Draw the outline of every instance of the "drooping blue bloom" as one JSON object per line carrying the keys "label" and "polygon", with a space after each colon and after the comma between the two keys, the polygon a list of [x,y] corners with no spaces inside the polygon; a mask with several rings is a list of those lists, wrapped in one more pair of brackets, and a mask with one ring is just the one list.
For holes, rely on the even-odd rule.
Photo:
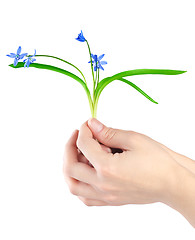
{"label": "drooping blue bloom", "polygon": [[[107,62],[105,61],[101,61],[101,60],[104,56],[105,54],[100,55],[99,57],[96,55],[91,54],[92,59],[93,57],[92,63],[94,66],[94,71],[97,71],[98,67],[99,68],[103,70],[105,69],[101,66],[107,64]],[[89,63],[91,62],[90,60]]]}
{"label": "drooping blue bloom", "polygon": [[19,60],[24,58],[28,53],[19,54],[21,53],[21,46],[19,46],[16,55],[15,53],[11,53],[5,56],[7,56],[13,58],[14,58],[14,66],[16,66]]}
{"label": "drooping blue bloom", "polygon": [[34,55],[28,57],[28,58],[22,61],[25,62],[24,67],[28,67],[29,69],[29,65],[35,61],[37,60],[34,58],[32,58],[36,55],[36,51],[35,49]]}
{"label": "drooping blue bloom", "polygon": [[84,36],[83,35],[82,29],[80,34],[79,32],[77,39],[76,37],[75,39],[81,42],[85,42],[86,40]]}

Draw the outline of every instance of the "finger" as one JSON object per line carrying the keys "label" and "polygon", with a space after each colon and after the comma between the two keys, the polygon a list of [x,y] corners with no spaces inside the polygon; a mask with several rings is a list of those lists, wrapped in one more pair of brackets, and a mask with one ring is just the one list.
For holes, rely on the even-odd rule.
{"label": "finger", "polygon": [[106,202],[98,200],[91,199],[78,196],[78,197],[85,205],[90,206],[107,206],[108,204]]}
{"label": "finger", "polygon": [[93,137],[92,133],[87,124],[87,122],[85,122],[81,127],[79,133],[77,141],[77,146],[80,150],[96,169],[101,165],[105,163],[105,158],[109,158],[109,154],[112,154],[104,151],[103,150],[100,143],[97,142]]}
{"label": "finger", "polygon": [[81,182],[69,177],[66,177],[66,181],[69,187],[70,192],[74,195],[78,196],[95,200],[100,200],[102,199],[102,195],[101,193],[96,191],[93,187],[88,184]]}
{"label": "finger", "polygon": [[109,127],[107,127],[100,122],[96,119],[94,118],[92,118],[88,120],[88,125],[93,135],[98,141],[107,146],[113,148],[117,148],[125,150],[129,150],[129,136],[131,131],[127,131],[118,129],[114,129]]}
{"label": "finger", "polygon": [[101,144],[102,149],[108,153],[109,153],[113,152],[110,150],[112,149],[106,146]]}
{"label": "finger", "polygon": [[69,170],[69,176],[82,182],[89,184],[93,186],[97,186],[97,185],[99,181],[98,179],[96,170],[91,166],[85,163],[80,162],[76,162],[78,163],[72,165]]}
{"label": "finger", "polygon": [[72,133],[72,134],[67,143],[66,144],[64,154],[64,164],[69,164],[75,162],[77,162],[77,158],[78,152],[75,142],[76,143],[78,136],[78,132],[80,131],[76,130]]}
{"label": "finger", "polygon": [[79,153],[78,157],[78,161],[83,163],[88,164],[89,162],[87,158],[81,153]]}
{"label": "finger", "polygon": [[[81,153],[79,149],[78,150],[79,154],[78,155],[78,161],[89,165],[89,166],[93,167],[93,166],[87,158]],[[111,153],[112,152],[113,154],[113,150],[112,150],[108,147],[104,145],[101,144],[102,150],[107,151],[105,152]]]}
{"label": "finger", "polygon": [[78,161],[78,152],[76,144],[78,134],[78,130],[76,130],[72,135],[66,145],[64,157],[64,163],[63,167],[64,175],[75,178],[76,179],[85,183],[87,183],[93,185],[98,182],[95,169],[91,167],[86,164],[82,163]]}
{"label": "finger", "polygon": [[78,135],[78,130],[75,130],[72,134],[70,138],[66,144],[65,147],[63,159],[63,171],[64,175],[69,175],[70,167],[71,169],[72,163],[73,163],[77,162],[77,158],[78,152],[77,148],[75,147],[75,143],[77,139]]}

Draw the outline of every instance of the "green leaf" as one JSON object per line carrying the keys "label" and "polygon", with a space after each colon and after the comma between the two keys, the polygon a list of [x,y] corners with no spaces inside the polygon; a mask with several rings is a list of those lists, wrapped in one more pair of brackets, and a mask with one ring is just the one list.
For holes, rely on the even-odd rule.
{"label": "green leaf", "polygon": [[119,80],[126,83],[131,86],[139,92],[148,99],[152,102],[156,104],[159,104],[149,96],[142,90],[137,86],[133,83],[123,78],[119,79],[117,80]]}
{"label": "green leaf", "polygon": [[[87,94],[87,95],[89,102],[91,108],[92,106],[92,101],[91,97],[90,92],[85,82],[80,78],[74,74],[70,72],[60,68],[54,66],[43,64],[37,63],[33,63],[28,66],[31,67],[32,67],[40,69],[44,69],[53,71],[63,74],[72,78],[78,82],[82,85]],[[20,62],[15,66],[12,64],[9,65],[10,67],[15,68],[20,68],[24,67],[24,63],[22,62]]]}
{"label": "green leaf", "polygon": [[[49,70],[61,73],[70,77],[74,79],[79,82],[82,86],[85,86],[86,85],[83,80],[74,74],[70,72],[60,68],[54,66],[43,64],[37,63],[33,63],[29,65],[29,67],[33,67],[36,68]],[[13,64],[8,65],[11,67],[16,68],[20,68],[24,67],[24,63],[23,62],[19,62],[15,67]]]}
{"label": "green leaf", "polygon": [[[86,85],[84,81],[80,78],[74,74],[70,72],[60,68],[54,66],[43,64],[37,63],[33,63],[29,65],[29,67],[33,67],[36,68],[49,70],[61,73],[62,74],[66,75],[72,78],[80,83],[88,93],[89,90]],[[8,65],[11,67],[16,68],[20,68],[24,67],[24,63],[23,62],[19,62],[15,67],[13,64]]]}
{"label": "green leaf", "polygon": [[181,74],[187,72],[185,71],[178,70],[160,69],[136,69],[134,70],[124,71],[114,75],[110,77],[105,78],[100,81],[96,90],[96,95],[98,95],[100,90],[101,91],[102,91],[106,85],[115,80],[120,79],[123,77],[131,76],[136,75],[154,74],[172,75],[176,75]]}
{"label": "green leaf", "polygon": [[137,87],[136,91],[137,90],[144,95],[145,97],[148,96],[147,98],[153,102],[157,103],[140,89],[132,83],[131,84],[129,80],[123,79],[123,77],[136,75],[153,74],[173,75],[176,75],[181,74],[187,72],[185,71],[177,70],[159,69],[134,69],[136,70],[131,70],[122,72],[114,75],[110,77],[105,78],[100,81],[96,89],[95,94],[95,101],[94,105],[96,105],[99,99],[101,93],[106,86],[110,83],[115,80],[119,80],[125,82],[135,88]]}
{"label": "green leaf", "polygon": [[177,70],[161,69],[136,69],[134,70],[124,71],[114,75],[111,78],[119,79],[118,78],[130,76],[134,75],[151,74],[157,74],[172,75],[176,75],[181,74],[187,72],[185,71]]}

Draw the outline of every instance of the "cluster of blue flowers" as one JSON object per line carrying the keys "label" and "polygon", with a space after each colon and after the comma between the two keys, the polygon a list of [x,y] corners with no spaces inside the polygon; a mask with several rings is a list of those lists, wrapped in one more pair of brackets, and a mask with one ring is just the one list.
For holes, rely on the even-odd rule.
{"label": "cluster of blue flowers", "polygon": [[[28,55],[28,53],[25,53],[21,54],[21,46],[19,46],[16,53],[12,53],[5,55],[11,58],[14,58],[14,66],[16,66],[17,65],[19,60],[22,59]],[[36,54],[36,49],[34,55],[30,55],[25,59],[23,60],[24,64],[25,62],[24,67],[29,67],[29,65],[35,61],[37,60],[34,58],[33,58]]]}
{"label": "cluster of blue flowers", "polygon": [[[97,69],[101,69],[103,70],[105,69],[101,66],[107,64],[107,62],[105,61],[101,61],[105,54],[103,54],[98,57],[97,55],[91,54],[92,59],[93,57],[92,63],[94,67],[94,71],[97,71]],[[80,34],[79,32],[77,39],[76,37],[76,41],[77,40],[81,42],[85,42],[86,40],[83,34],[82,29]],[[91,61],[87,62],[90,63],[91,63]]]}
{"label": "cluster of blue flowers", "polygon": [[[28,57],[22,61],[25,63],[24,66],[25,67],[29,67],[30,64],[36,61],[36,59],[34,58],[36,54],[36,50],[35,49],[34,55],[28,55],[28,53],[22,53],[21,55],[21,46],[19,46],[16,53],[12,53],[5,55],[11,58],[14,58],[14,62],[13,65],[16,66],[18,64],[19,60],[23,59],[24,57]],[[94,71],[97,71],[97,69],[100,69],[104,70],[105,69],[101,66],[107,64],[107,62],[105,61],[101,61],[105,54],[100,55],[99,57],[95,54],[91,54],[92,62],[93,67],[94,65]],[[84,36],[82,31],[81,29],[81,33],[79,33],[77,38],[75,39],[81,42],[83,42],[87,41]],[[91,61],[88,62],[91,63]]]}

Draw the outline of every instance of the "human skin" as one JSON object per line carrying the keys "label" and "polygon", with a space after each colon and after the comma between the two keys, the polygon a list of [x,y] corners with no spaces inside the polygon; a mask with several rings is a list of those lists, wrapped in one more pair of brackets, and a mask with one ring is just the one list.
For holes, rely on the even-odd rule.
{"label": "human skin", "polygon": [[[74,131],[65,148],[63,170],[65,179],[69,187],[71,193],[75,195],[88,206],[115,206],[127,204],[145,204],[157,202],[161,202],[173,208],[179,212],[195,227],[195,162],[188,158],[175,152],[163,145],[145,135],[136,132],[120,130],[107,127],[93,118],[84,123],[79,130]],[[122,149],[122,152],[113,154],[111,150],[112,148]]]}

